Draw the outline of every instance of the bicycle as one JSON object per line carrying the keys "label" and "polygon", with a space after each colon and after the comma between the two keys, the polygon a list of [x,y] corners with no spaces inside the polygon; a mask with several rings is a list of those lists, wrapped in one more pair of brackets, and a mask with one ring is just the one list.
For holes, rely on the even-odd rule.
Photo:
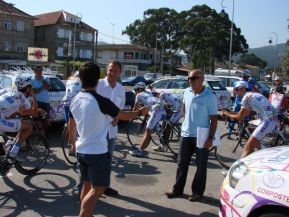
{"label": "bicycle", "polygon": [[[159,145],[161,144],[165,146],[168,150],[175,155],[179,154],[178,153],[180,137],[181,137],[181,123],[179,122],[175,123],[175,124],[170,121],[170,116],[173,112],[172,110],[171,114],[167,115],[166,119],[161,121],[156,125],[155,130],[151,136],[150,141],[152,141],[155,145]],[[137,118],[130,121],[127,128],[127,137],[129,142],[133,149],[136,149],[137,147],[141,142],[142,138],[143,138],[147,123],[148,117],[148,116],[143,117],[145,118]],[[166,135],[165,137],[166,131],[168,135]],[[167,138],[169,139],[164,139]]]}
{"label": "bicycle", "polygon": [[[229,169],[233,164],[236,161],[241,157],[243,151],[243,147],[244,147],[247,141],[256,127],[253,123],[255,121],[243,121],[238,123],[238,130],[231,133],[225,133],[220,137],[220,141],[221,145],[216,149],[216,157],[218,161],[225,169]],[[255,150],[255,151],[266,148],[271,147],[285,145],[286,143],[285,139],[282,132],[278,127],[271,133],[267,134],[261,142],[259,146]]]}
{"label": "bicycle", "polygon": [[33,124],[33,131],[31,135],[27,138],[25,142],[21,147],[18,154],[20,158],[24,160],[23,162],[19,162],[8,158],[8,154],[11,149],[18,139],[20,135],[20,131],[16,133],[0,133],[1,140],[0,145],[0,175],[5,176],[10,170],[13,165],[14,165],[17,171],[24,175],[32,175],[38,172],[45,165],[47,160],[49,156],[49,145],[45,137],[39,129],[36,122],[40,119],[28,118],[24,119],[28,121]]}
{"label": "bicycle", "polygon": [[71,151],[72,145],[69,143],[68,138],[68,130],[67,123],[65,123],[61,136],[60,144],[62,148],[63,153],[65,158],[68,163],[74,166],[77,164],[77,160],[76,156],[73,156],[69,154],[70,149]]}

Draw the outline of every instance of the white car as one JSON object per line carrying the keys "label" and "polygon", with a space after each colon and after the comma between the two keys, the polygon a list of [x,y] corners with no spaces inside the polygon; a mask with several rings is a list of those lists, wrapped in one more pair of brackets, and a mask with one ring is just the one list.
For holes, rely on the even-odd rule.
{"label": "white car", "polygon": [[[155,89],[161,91],[166,91],[177,94],[182,100],[183,96],[184,90],[189,87],[189,83],[187,79],[187,77],[167,77],[169,78],[164,78],[159,80],[155,82],[150,85],[150,88]],[[220,82],[218,79],[209,79],[205,78],[204,85],[208,88],[216,95],[217,99],[218,106],[218,110],[229,109],[231,108],[232,104],[232,103],[229,92],[226,89]]]}
{"label": "white car", "polygon": [[[65,86],[61,80],[55,75],[51,73],[47,74],[46,75],[44,71],[43,74],[44,77],[49,79],[50,87],[49,91],[50,115],[50,121],[53,122],[63,122],[65,121],[64,117],[64,109],[62,100],[65,94]],[[0,74],[0,87],[3,88],[14,88],[16,87],[15,82],[18,77],[21,77],[30,78],[34,77],[34,72],[32,71],[30,72],[12,71],[10,72],[5,72]]]}
{"label": "white car", "polygon": [[241,217],[246,216],[253,217],[282,217],[289,216],[289,146],[280,146],[255,152],[248,156],[235,162],[229,171],[220,190],[220,196],[221,204],[219,214],[220,217]]}

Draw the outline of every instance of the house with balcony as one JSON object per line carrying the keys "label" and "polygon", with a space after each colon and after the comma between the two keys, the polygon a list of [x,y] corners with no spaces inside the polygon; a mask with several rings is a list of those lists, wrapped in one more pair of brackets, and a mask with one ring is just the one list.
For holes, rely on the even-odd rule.
{"label": "house with balcony", "polygon": [[105,68],[107,64],[110,60],[118,60],[122,64],[123,68],[123,76],[128,77],[126,76],[140,75],[145,73],[147,68],[151,66],[156,62],[156,64],[160,64],[160,52],[153,49],[148,48],[144,46],[131,44],[102,44],[97,46],[97,61],[99,65],[103,68]]}
{"label": "house with balcony", "polygon": [[97,30],[85,23],[81,21],[82,15],[80,14],[75,15],[64,11],[57,11],[48,13],[36,15],[36,18],[34,22],[35,34],[35,46],[37,47],[48,48],[48,62],[69,61],[73,60],[76,61],[95,61],[95,50],[96,44]]}
{"label": "house with balcony", "polygon": [[18,9],[12,4],[0,0],[0,69],[8,69],[12,66],[22,65],[26,65],[28,47],[32,47],[34,44],[34,23],[35,17],[28,14]]}

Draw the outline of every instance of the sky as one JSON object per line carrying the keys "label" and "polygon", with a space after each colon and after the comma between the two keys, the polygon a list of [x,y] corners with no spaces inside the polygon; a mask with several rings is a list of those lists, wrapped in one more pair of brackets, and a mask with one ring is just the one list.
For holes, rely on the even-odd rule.
{"label": "sky", "polygon": [[191,9],[195,5],[200,5],[205,4],[219,12],[224,8],[232,20],[232,12],[234,7],[234,15],[233,20],[237,27],[241,29],[241,32],[245,37],[250,48],[255,48],[269,45],[268,41],[271,39],[273,45],[286,42],[289,38],[289,33],[288,29],[289,21],[289,0],[196,0],[120,0],[64,0],[48,0],[44,1],[26,0],[5,0],[6,2],[14,4],[15,7],[31,15],[35,15],[62,10],[82,17],[82,21],[86,23],[99,31],[99,41],[118,44],[129,43],[129,37],[121,34],[123,30],[137,19],[142,19],[144,11],[148,9],[165,7],[174,9],[178,12]]}

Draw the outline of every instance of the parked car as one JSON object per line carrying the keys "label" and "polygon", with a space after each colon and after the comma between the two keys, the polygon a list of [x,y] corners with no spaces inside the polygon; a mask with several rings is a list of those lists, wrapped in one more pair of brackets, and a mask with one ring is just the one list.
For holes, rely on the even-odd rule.
{"label": "parked car", "polygon": [[145,81],[145,82],[147,85],[152,83],[156,81],[160,76],[160,74],[156,73],[147,73],[144,75]]}
{"label": "parked car", "polygon": [[221,204],[219,212],[219,216],[224,217],[246,216],[253,217],[276,217],[283,217],[288,216],[289,212],[289,150],[289,146],[280,146],[278,147],[270,148],[255,152],[246,157],[239,160],[232,165],[220,189],[220,198]]}
{"label": "parked car", "polygon": [[[211,78],[216,78],[220,79],[221,82],[226,88],[229,92],[231,94],[232,100],[235,96],[234,95],[233,86],[236,81],[238,81],[242,80],[242,78],[237,76],[227,76],[217,75],[215,76],[208,76]],[[270,93],[270,88],[269,86],[265,84],[260,81],[256,81],[256,85],[260,91],[264,96],[268,98]]]}
{"label": "parked car", "polygon": [[[65,120],[64,117],[64,110],[62,100],[65,94],[65,86],[61,80],[55,75],[51,73],[47,74],[46,75],[44,71],[43,74],[44,78],[48,78],[49,79],[50,87],[49,92],[50,102],[49,100],[50,106],[50,121],[53,122],[62,122]],[[5,88],[16,88],[15,80],[19,77],[31,78],[34,77],[34,73],[32,70],[31,73],[18,71],[13,71],[11,72],[7,72],[0,74],[0,87]]]}
{"label": "parked car", "polygon": [[[159,80],[155,82],[150,85],[150,88],[159,90],[160,91],[168,91],[176,94],[180,96],[181,100],[183,98],[183,94],[185,89],[189,87],[189,83],[186,77],[172,77],[168,78],[164,78]],[[213,79],[205,78],[204,85],[208,88],[216,95],[218,104],[218,110],[226,109],[230,109],[232,105],[232,103],[229,92],[226,89],[221,83],[218,79]]]}
{"label": "parked car", "polygon": [[145,78],[142,76],[132,76],[130,77],[129,77],[125,79],[122,81],[122,85],[127,86],[133,86],[139,82],[146,82]]}

